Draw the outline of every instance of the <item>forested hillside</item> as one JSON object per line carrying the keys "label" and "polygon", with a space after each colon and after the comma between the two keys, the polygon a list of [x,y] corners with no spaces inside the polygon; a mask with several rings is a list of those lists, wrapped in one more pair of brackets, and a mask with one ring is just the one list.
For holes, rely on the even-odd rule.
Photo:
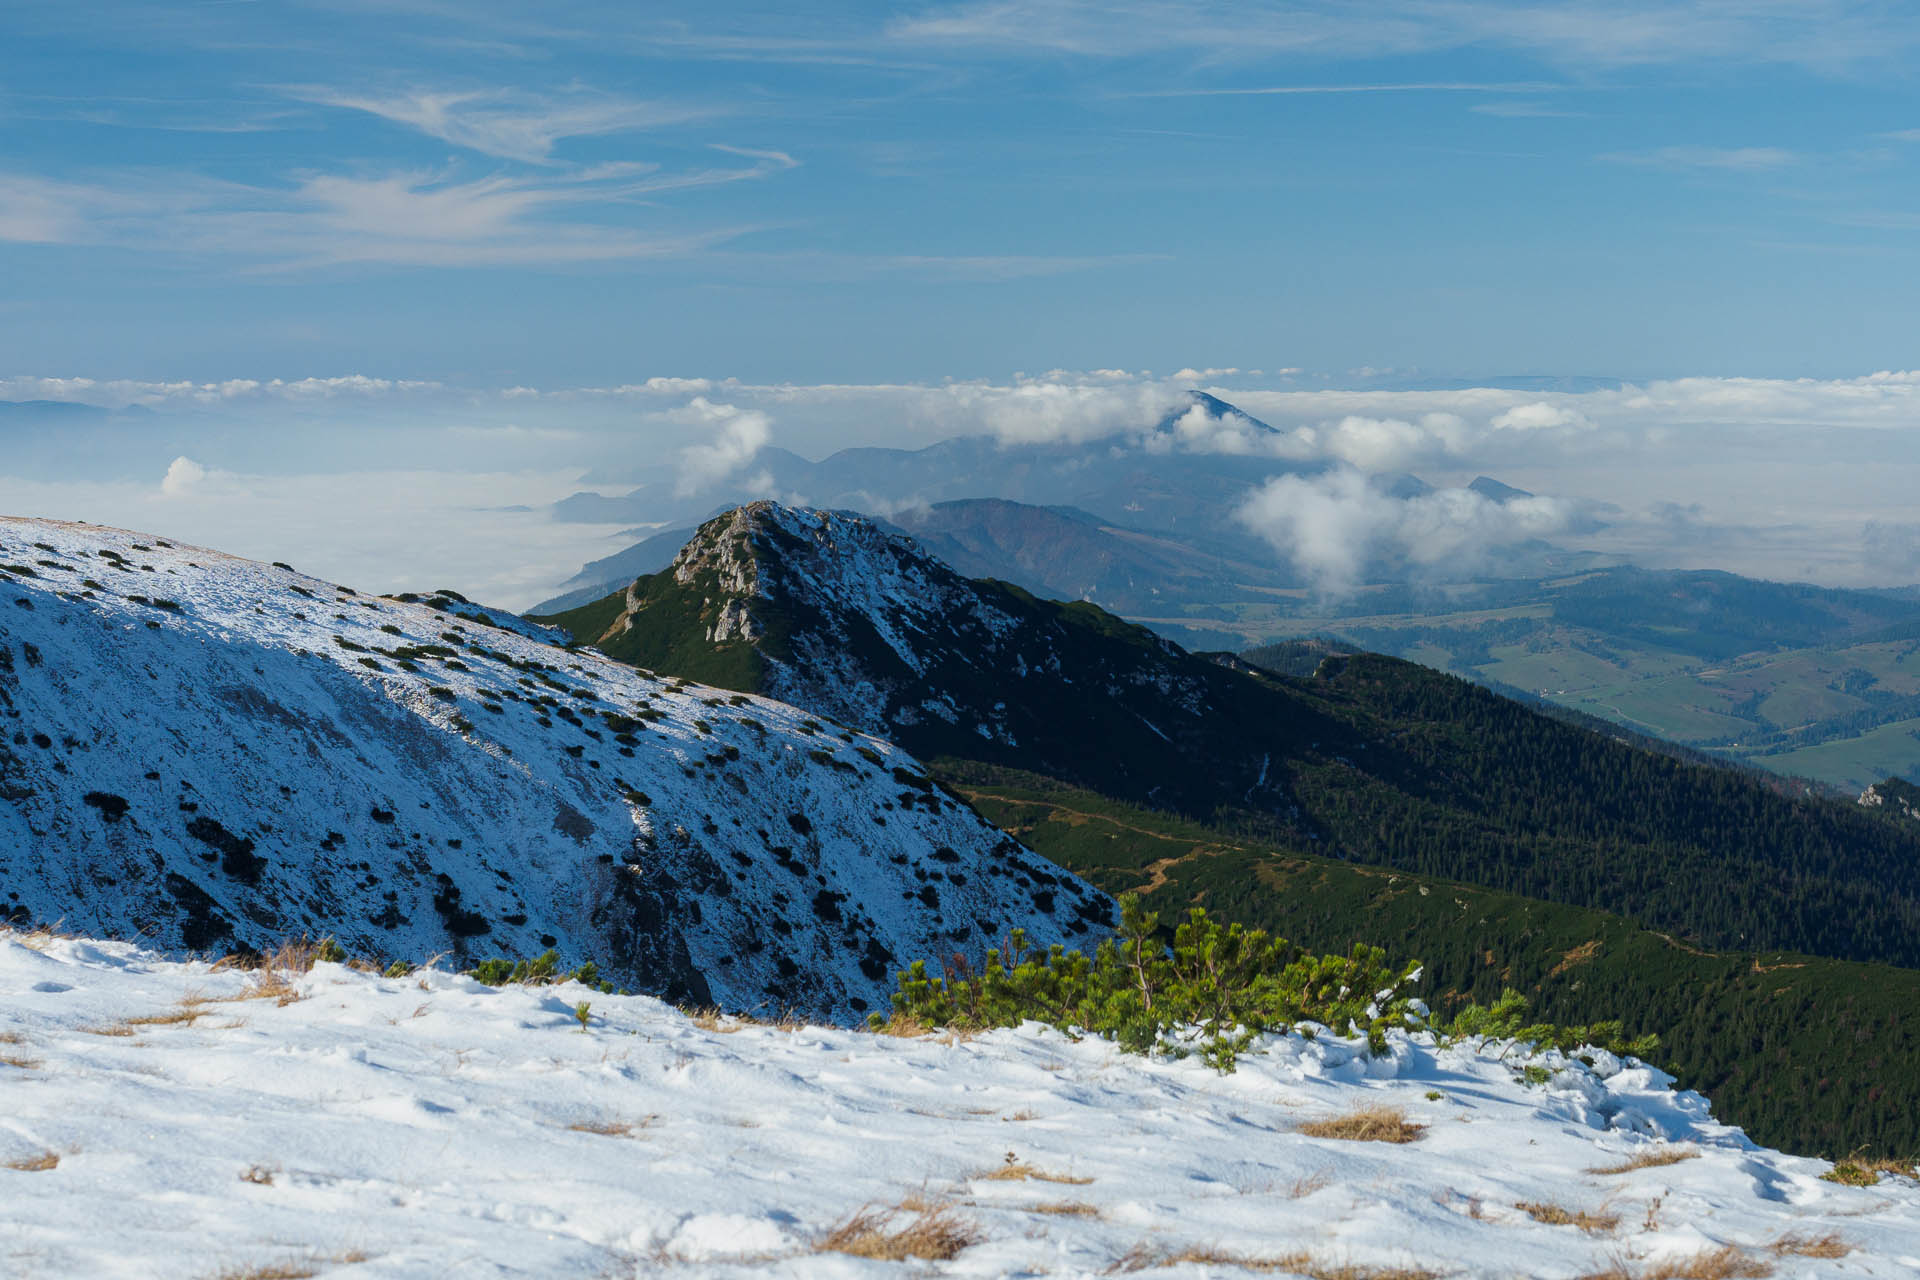
{"label": "forested hillside", "polygon": [[624,593],[552,620],[612,655],[651,669],[779,697],[895,740],[921,757],[949,756],[1040,773],[1120,800],[1224,825],[1276,845],[1617,913],[1710,948],[1793,950],[1855,960],[1920,966],[1920,832],[1885,822],[1849,803],[1782,795],[1730,770],[1691,764],[1550,718],[1456,677],[1380,655],[1333,656],[1307,678],[1273,677],[1204,660],[1088,604],[1044,601],[1004,584],[970,580],[855,515],[791,511],[763,502],[708,523],[667,572],[638,580]]}
{"label": "forested hillside", "polygon": [[1713,1099],[1716,1113],[1770,1146],[1839,1155],[1861,1148],[1904,1157],[1920,1149],[1920,1019],[1920,972],[1788,953],[1707,950],[1610,914],[1477,887],[1449,879],[1389,872],[1279,848],[1215,827],[1131,806],[1034,776],[950,759],[936,762],[935,773],[987,815],[1037,851],[1112,893],[1138,891],[1168,920],[1195,904],[1224,919],[1266,929],[1315,951],[1344,953],[1356,941],[1389,946],[1392,960],[1418,959],[1427,966],[1420,993],[1442,1013],[1467,1001],[1492,1002],[1509,986],[1524,992],[1541,1018],[1570,1024],[1620,1017],[1629,1036],[1653,1031],[1662,1039],[1658,1063]]}

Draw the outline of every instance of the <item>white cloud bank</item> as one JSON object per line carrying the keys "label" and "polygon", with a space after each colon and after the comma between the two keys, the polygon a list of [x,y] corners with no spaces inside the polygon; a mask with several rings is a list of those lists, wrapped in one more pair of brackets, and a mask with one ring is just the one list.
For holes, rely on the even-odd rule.
{"label": "white cloud bank", "polygon": [[[917,447],[949,436],[990,433],[1009,447],[1136,448],[1248,458],[1250,487],[1267,458],[1346,478],[1301,481],[1249,494],[1248,517],[1282,553],[1295,556],[1331,589],[1374,556],[1419,566],[1428,555],[1472,557],[1515,539],[1550,537],[1644,562],[1849,585],[1885,585],[1917,578],[1912,494],[1920,491],[1920,371],[1888,371],[1841,379],[1680,378],[1638,384],[1407,389],[1317,385],[1294,369],[1265,374],[1183,368],[1177,375],[1102,369],[937,383],[799,384],[662,373],[599,386],[478,388],[364,375],[176,380],[17,376],[0,380],[0,401],[52,400],[120,411],[94,429],[78,414],[56,429],[69,444],[33,451],[49,429],[28,416],[1,499],[21,511],[27,477],[71,486],[138,452],[146,479],[142,502],[68,505],[34,499],[32,510],[200,537],[179,521],[226,511],[206,540],[247,553],[256,543],[292,560],[274,528],[252,533],[233,513],[246,509],[231,488],[267,485],[290,503],[322,504],[296,517],[372,586],[393,585],[392,567],[358,551],[361,530],[331,521],[336,484],[315,472],[453,477],[421,481],[433,495],[464,493],[468,476],[569,476],[490,490],[487,502],[428,501],[450,528],[472,527],[497,557],[429,559],[422,541],[409,565],[442,565],[430,586],[494,582],[518,554],[497,528],[532,530],[537,516],[481,514],[467,508],[544,504],[579,488],[615,493],[645,479],[723,502],[771,493],[758,458],[772,440],[812,458],[854,445]],[[1563,500],[1565,510],[1489,504],[1459,487],[1477,473]],[[544,539],[575,548],[548,581],[558,581],[607,548],[574,526],[524,534],[531,559]],[[1413,473],[1440,487],[1441,496],[1402,502],[1359,487],[1348,475]],[[1187,394],[1197,384],[1273,426],[1196,410]],[[279,470],[306,476],[255,482],[248,475]],[[1604,531],[1583,517],[1603,507]]]}
{"label": "white cloud bank", "polygon": [[1447,488],[1404,499],[1383,492],[1358,470],[1342,468],[1312,477],[1278,476],[1253,491],[1235,514],[1241,522],[1268,541],[1325,594],[1342,595],[1359,585],[1369,564],[1384,558],[1427,570],[1444,567],[1450,577],[1471,569],[1493,550],[1532,538],[1546,538],[1568,530],[1575,514],[1569,503],[1554,498],[1526,497],[1497,502],[1469,489]]}
{"label": "white cloud bank", "polygon": [[454,471],[354,469],[303,475],[265,475],[222,472],[181,456],[158,479],[144,483],[85,481],[47,482],[0,474],[0,512],[93,522],[131,529],[264,561],[284,560],[324,578],[370,591],[428,590],[447,585],[488,604],[523,609],[542,599],[588,560],[606,555],[631,541],[615,538],[625,526],[557,523],[527,504],[547,504],[578,488],[578,472],[463,473]]}

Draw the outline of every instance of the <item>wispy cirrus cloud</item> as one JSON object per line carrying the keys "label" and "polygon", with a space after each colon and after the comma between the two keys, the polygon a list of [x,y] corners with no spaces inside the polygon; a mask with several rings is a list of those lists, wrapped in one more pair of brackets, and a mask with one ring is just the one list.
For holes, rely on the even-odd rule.
{"label": "wispy cirrus cloud", "polygon": [[1607,68],[1703,61],[1735,64],[1774,63],[1834,70],[1869,62],[1892,64],[1920,45],[1920,15],[1892,11],[1870,0],[1774,0],[1770,3],[1728,3],[1723,0],[1575,0],[1553,4],[1527,0],[1393,0],[1358,7],[1321,0],[1285,0],[1256,8],[1223,0],[1132,0],[1117,5],[1078,0],[972,0],[933,8],[888,24],[887,34],[895,43],[927,47],[971,47],[1029,54],[1111,58],[1183,52],[1226,64],[1287,55],[1365,58],[1481,47],[1526,52],[1567,66]]}
{"label": "wispy cirrus cloud", "polygon": [[646,131],[724,115],[722,108],[581,92],[558,95],[503,89],[449,91],[418,89],[384,95],[354,93],[322,86],[287,86],[283,92],[298,101],[367,113],[457,146],[495,157],[537,165],[553,164],[553,149],[565,139]]}
{"label": "wispy cirrus cloud", "polygon": [[1515,82],[1428,81],[1424,82],[1296,84],[1236,87],[1214,86],[1158,89],[1133,92],[1119,96],[1152,98],[1159,97],[1247,97],[1376,94],[1461,93],[1494,94],[1524,93],[1531,94],[1551,92],[1563,87],[1554,83],[1533,81]]}
{"label": "wispy cirrus cloud", "polygon": [[1474,113],[1495,117],[1520,119],[1583,118],[1591,113],[1564,109],[1538,101],[1496,101],[1474,103],[1468,109]]}
{"label": "wispy cirrus cloud", "polygon": [[290,271],[351,262],[422,266],[552,265],[679,256],[704,250],[751,230],[746,224],[661,233],[632,225],[631,208],[650,195],[696,187],[757,180],[797,166],[785,153],[722,148],[749,162],[675,171],[642,162],[567,173],[461,179],[449,171],[400,170],[373,176],[326,173],[305,175],[288,184],[224,184],[185,174],[107,173],[82,183],[0,172],[0,241],[122,247],[169,254],[191,253],[231,260],[256,268]]}
{"label": "wispy cirrus cloud", "polygon": [[1743,172],[1763,172],[1781,169],[1798,163],[1800,158],[1795,152],[1775,147],[1748,147],[1722,148],[1699,146],[1668,146],[1647,151],[1607,153],[1599,158],[1609,162],[1662,169]]}

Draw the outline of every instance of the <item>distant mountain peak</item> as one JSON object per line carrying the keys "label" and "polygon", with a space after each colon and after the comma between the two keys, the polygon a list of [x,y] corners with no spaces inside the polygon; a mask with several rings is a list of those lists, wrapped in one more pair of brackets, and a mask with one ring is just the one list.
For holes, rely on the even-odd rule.
{"label": "distant mountain peak", "polygon": [[1203,408],[1211,418],[1233,421],[1260,435],[1280,436],[1282,432],[1227,401],[1196,389],[1188,392],[1189,402],[1186,408],[1173,410],[1157,425],[1157,430],[1164,431],[1195,406]]}
{"label": "distant mountain peak", "polygon": [[1534,493],[1508,485],[1489,477],[1482,475],[1476,477],[1466,488],[1496,503],[1535,497]]}

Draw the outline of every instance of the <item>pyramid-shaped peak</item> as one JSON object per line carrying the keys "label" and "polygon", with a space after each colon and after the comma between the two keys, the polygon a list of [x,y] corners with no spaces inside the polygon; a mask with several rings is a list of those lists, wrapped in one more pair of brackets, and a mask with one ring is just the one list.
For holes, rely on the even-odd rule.
{"label": "pyramid-shaped peak", "polygon": [[734,595],[764,594],[758,587],[764,570],[810,563],[814,574],[836,579],[865,567],[865,576],[894,572],[912,560],[938,565],[910,539],[889,531],[874,519],[856,512],[791,506],[771,500],[758,500],[726,511],[704,522],[676,556],[669,571],[683,585],[712,574],[723,592]]}

